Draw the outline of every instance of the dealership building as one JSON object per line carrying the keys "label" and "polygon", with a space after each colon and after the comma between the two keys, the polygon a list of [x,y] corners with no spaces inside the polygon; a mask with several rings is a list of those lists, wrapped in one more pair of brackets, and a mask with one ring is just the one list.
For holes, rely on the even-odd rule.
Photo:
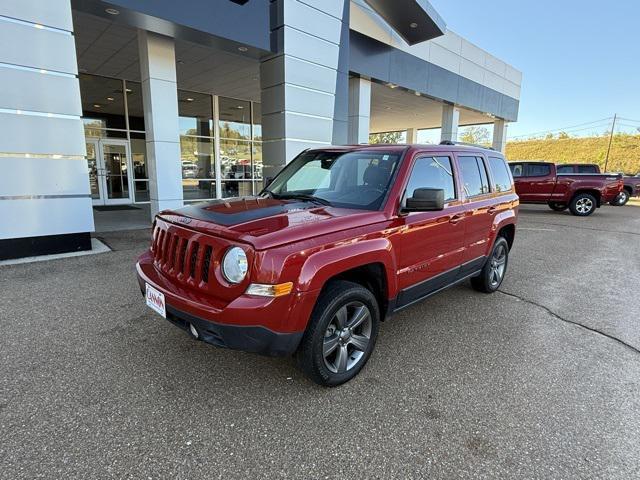
{"label": "dealership building", "polygon": [[146,209],[150,218],[161,209],[179,207],[188,202],[256,194],[268,179],[304,149],[333,145],[367,143],[370,133],[402,131],[407,143],[415,143],[421,129],[438,129],[438,139],[456,141],[459,126],[492,124],[494,149],[505,149],[507,123],[517,120],[522,73],[453,32],[427,0],[109,0],[1,0],[0,5],[0,177],[0,259],[91,249],[91,234],[96,228],[94,208],[129,205]]}

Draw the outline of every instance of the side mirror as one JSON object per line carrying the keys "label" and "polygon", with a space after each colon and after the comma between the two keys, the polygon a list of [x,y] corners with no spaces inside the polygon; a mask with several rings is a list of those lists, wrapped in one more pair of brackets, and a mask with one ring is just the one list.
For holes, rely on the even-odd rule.
{"label": "side mirror", "polygon": [[438,211],[444,209],[444,189],[426,188],[418,188],[414,190],[413,197],[406,198],[406,205],[404,209],[406,211]]}

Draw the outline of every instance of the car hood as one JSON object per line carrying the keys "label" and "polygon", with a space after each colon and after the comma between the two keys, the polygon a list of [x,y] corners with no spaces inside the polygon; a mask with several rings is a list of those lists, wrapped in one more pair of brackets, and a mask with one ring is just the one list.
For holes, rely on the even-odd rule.
{"label": "car hood", "polygon": [[309,201],[275,199],[271,198],[246,197],[223,200],[217,200],[190,205],[179,209],[161,212],[159,216],[168,221],[204,233],[249,243],[259,250],[304,240],[345,230],[349,230],[384,220],[383,212],[323,206]]}

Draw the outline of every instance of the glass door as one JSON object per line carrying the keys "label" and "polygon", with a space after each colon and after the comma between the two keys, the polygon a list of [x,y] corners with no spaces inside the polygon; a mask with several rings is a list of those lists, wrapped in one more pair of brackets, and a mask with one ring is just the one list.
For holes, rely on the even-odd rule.
{"label": "glass door", "polygon": [[87,144],[87,156],[91,193],[94,205],[103,205],[126,204],[132,203],[130,183],[130,159],[129,146],[127,140],[103,139],[88,139]]}
{"label": "glass door", "polygon": [[104,201],[101,197],[101,192],[99,170],[99,143],[97,139],[87,139],[86,144],[86,157],[88,165],[88,171],[91,197],[94,205],[103,205]]}

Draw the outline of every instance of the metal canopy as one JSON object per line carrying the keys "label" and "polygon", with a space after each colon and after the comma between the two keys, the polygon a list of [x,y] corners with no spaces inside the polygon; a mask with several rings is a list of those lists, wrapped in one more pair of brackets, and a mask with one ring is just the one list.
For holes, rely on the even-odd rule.
{"label": "metal canopy", "polygon": [[436,11],[428,0],[364,0],[410,45],[412,45],[435,38],[444,34],[446,30],[446,25],[444,21]]}

